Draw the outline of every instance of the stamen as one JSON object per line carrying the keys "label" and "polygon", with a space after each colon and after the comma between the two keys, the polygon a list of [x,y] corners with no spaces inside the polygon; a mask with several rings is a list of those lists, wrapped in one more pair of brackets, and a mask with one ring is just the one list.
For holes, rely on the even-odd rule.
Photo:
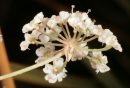
{"label": "stamen", "polygon": [[71,13],[73,13],[73,9],[76,7],[74,5],[70,6],[72,7]]}
{"label": "stamen", "polygon": [[87,14],[92,11],[91,10],[91,8],[90,10],[89,8]]}
{"label": "stamen", "polygon": [[94,19],[93,22],[94,23],[97,21]]}

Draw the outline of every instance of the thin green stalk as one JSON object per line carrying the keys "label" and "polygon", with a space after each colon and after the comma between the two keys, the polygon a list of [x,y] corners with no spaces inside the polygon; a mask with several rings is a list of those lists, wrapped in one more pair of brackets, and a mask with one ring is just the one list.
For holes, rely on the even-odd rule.
{"label": "thin green stalk", "polygon": [[52,29],[58,36],[64,40],[67,40],[59,33],[58,33],[53,29]]}
{"label": "thin green stalk", "polygon": [[58,70],[57,75],[59,73],[66,67],[67,61],[65,61],[61,68]]}
{"label": "thin green stalk", "polygon": [[88,36],[84,34],[84,35],[80,41],[82,41]]}
{"label": "thin green stalk", "polygon": [[62,43],[66,43],[65,42],[57,37],[53,36],[50,35],[44,32],[41,32],[44,34],[53,39],[58,41]]}
{"label": "thin green stalk", "polygon": [[99,35],[96,35],[84,41],[77,43],[80,44],[84,43],[89,42],[99,37],[97,36]]}
{"label": "thin green stalk", "polygon": [[36,40],[36,44],[46,45],[50,45],[59,46],[65,46],[62,44],[58,44],[49,42],[45,43],[37,41]]}
{"label": "thin green stalk", "polygon": [[70,32],[68,27],[67,22],[65,25],[69,38],[71,38]]}
{"label": "thin green stalk", "polygon": [[37,64],[35,64],[26,68],[13,72],[12,73],[1,76],[0,75],[0,80],[4,80],[4,79],[8,78],[22,74],[31,70],[35,69],[44,65],[57,59],[61,57],[63,54],[61,51],[60,53],[59,53],[53,57],[42,62]]}
{"label": "thin green stalk", "polygon": [[78,41],[82,34],[80,30],[79,33],[76,39]]}
{"label": "thin green stalk", "polygon": [[66,38],[68,38],[67,34],[62,24],[59,24],[62,29],[63,32]]}
{"label": "thin green stalk", "polygon": [[90,51],[95,52],[106,51],[112,48],[112,46],[107,45],[103,48],[97,49],[90,49],[82,48],[82,50]]}

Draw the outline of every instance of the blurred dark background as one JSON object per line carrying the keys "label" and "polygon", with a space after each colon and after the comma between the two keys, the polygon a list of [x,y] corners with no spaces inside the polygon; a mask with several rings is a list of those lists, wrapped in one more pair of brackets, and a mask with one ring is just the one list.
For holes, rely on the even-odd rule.
{"label": "blurred dark background", "polygon": [[[44,76],[45,75],[42,71],[42,67],[15,77],[15,81],[16,85],[17,88],[67,88],[130,88],[130,80],[129,82],[130,76],[130,40],[129,42],[130,36],[130,27],[129,29],[130,23],[130,1],[128,0],[0,0],[0,25],[2,30],[3,36],[7,51],[12,71],[20,69],[26,66],[33,65],[35,60],[37,57],[35,53],[36,47],[35,45],[31,45],[30,48],[31,50],[24,51],[24,52],[20,50],[20,42],[24,40],[24,34],[22,33],[22,29],[23,25],[27,23],[31,20],[32,20],[35,15],[40,12],[43,12],[44,16],[47,17],[51,17],[52,14],[58,15],[60,10],[61,11],[71,11],[71,5],[75,5],[75,7],[74,11],[80,10],[78,11],[87,12],[89,8],[90,10],[91,8],[92,13],[89,13],[90,18],[94,19],[96,20],[96,24],[101,24],[103,28],[109,28],[117,37],[123,49],[123,52],[121,53],[113,49],[110,50],[106,52],[103,53],[108,56],[108,66],[112,69],[108,72],[103,74],[102,73],[96,74],[89,64],[90,63],[86,60],[79,61],[73,62],[68,63],[67,68],[68,72],[67,75],[68,75],[61,83],[51,84],[45,81]],[[92,47],[93,45],[90,44]]]}

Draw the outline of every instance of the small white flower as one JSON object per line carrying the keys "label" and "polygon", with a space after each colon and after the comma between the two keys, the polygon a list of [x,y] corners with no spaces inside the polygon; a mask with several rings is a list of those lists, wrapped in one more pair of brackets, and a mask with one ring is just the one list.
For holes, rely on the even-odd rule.
{"label": "small white flower", "polygon": [[54,61],[53,60],[53,65],[49,64],[46,64],[44,69],[43,70],[47,75],[45,77],[46,80],[50,82],[48,83],[55,83],[56,81],[61,82],[63,79],[64,78],[66,77],[66,73],[64,72],[67,72],[65,68],[60,72],[58,72],[62,66],[63,64],[63,58],[60,58],[58,59]]}
{"label": "small white flower", "polygon": [[44,46],[46,47],[41,47],[36,50],[36,52],[37,56],[41,57],[41,56],[45,58],[46,56],[46,58],[54,56],[54,51],[52,51],[56,48],[54,46],[46,45]]}
{"label": "small white flower", "polygon": [[[56,34],[58,34],[63,30],[58,26],[56,26],[51,30],[47,28],[46,29],[46,33],[53,37],[54,36],[55,37],[59,36]],[[51,40],[53,40],[52,38]],[[53,32],[53,30],[54,30],[54,31]],[[55,33],[56,32],[58,33]]]}
{"label": "small white flower", "polygon": [[29,24],[25,24],[22,29],[22,32],[25,33],[33,30],[33,26],[28,23]]}
{"label": "small white flower", "polygon": [[92,66],[92,68],[96,69],[97,74],[99,72],[103,73],[110,70],[110,69],[106,64],[108,63],[107,58],[106,56],[102,56],[102,53],[100,52],[94,52],[92,53],[93,57],[93,60],[90,61]]}
{"label": "small white flower", "polygon": [[39,23],[43,21],[43,18],[44,16],[42,12],[39,13],[35,16],[33,20],[34,21],[34,25],[35,24]]}
{"label": "small white flower", "polygon": [[33,30],[31,34],[25,33],[25,41],[27,41],[31,43],[35,43],[35,42],[38,38],[41,33],[35,30]]}
{"label": "small white flower", "polygon": [[26,41],[22,41],[20,44],[21,50],[24,51],[27,49],[28,49],[28,47],[30,43],[31,42]]}
{"label": "small white flower", "polygon": [[81,13],[81,20],[85,20],[89,18],[87,13],[86,12],[82,12],[84,13]]}
{"label": "small white flower", "polygon": [[122,51],[121,45],[118,43],[116,36],[114,36],[112,32],[108,29],[104,29],[106,30],[102,31],[102,35],[99,36],[98,41],[106,44],[106,45],[110,45],[111,46],[117,50],[119,50],[121,53]]}
{"label": "small white flower", "polygon": [[73,27],[76,27],[78,24],[78,19],[75,17],[71,17],[73,18],[69,18],[68,21],[69,25]]}
{"label": "small white flower", "polygon": [[42,34],[39,36],[39,40],[43,43],[47,43],[50,39],[51,38],[43,34]]}
{"label": "small white flower", "polygon": [[68,18],[70,14],[69,13],[65,11],[61,11],[59,14],[59,15],[63,21],[64,21]]}
{"label": "small white flower", "polygon": [[50,28],[54,28],[57,24],[56,17],[54,14],[48,21],[47,24]]}

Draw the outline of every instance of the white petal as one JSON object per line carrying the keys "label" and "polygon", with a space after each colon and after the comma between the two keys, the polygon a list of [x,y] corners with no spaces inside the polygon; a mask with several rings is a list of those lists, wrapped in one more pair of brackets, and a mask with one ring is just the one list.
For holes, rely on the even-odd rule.
{"label": "white petal", "polygon": [[36,62],[34,63],[39,63],[44,61],[45,60],[44,57],[40,57],[34,61]]}
{"label": "white petal", "polygon": [[39,23],[43,21],[43,18],[44,16],[42,12],[38,13],[34,18],[34,24]]}
{"label": "white petal", "polygon": [[54,28],[56,25],[57,24],[56,17],[54,14],[48,21],[47,24],[50,28]]}
{"label": "white petal", "polygon": [[57,26],[55,26],[54,29],[57,33],[60,33],[62,31],[61,27]]}
{"label": "white petal", "polygon": [[105,29],[103,32],[103,35],[110,36],[114,35],[113,34],[109,29]]}
{"label": "white petal", "polygon": [[85,21],[86,27],[87,27],[91,26],[89,25],[92,24],[92,20],[89,18],[88,17]]}
{"label": "white petal", "polygon": [[100,71],[102,73],[109,71],[110,69],[107,65],[103,64],[102,66],[101,64]]}
{"label": "white petal", "polygon": [[24,34],[25,40],[30,42],[30,39],[34,37],[30,34],[26,33]]}
{"label": "white petal", "polygon": [[26,41],[22,41],[20,44],[21,50],[24,51],[27,49],[28,49],[28,47],[30,43],[31,42]]}
{"label": "white petal", "polygon": [[36,38],[38,38],[38,37],[41,33],[36,30],[33,30],[31,34],[33,36]]}
{"label": "white petal", "polygon": [[69,25],[73,27],[76,27],[78,24],[78,20],[77,19],[73,17],[74,18],[69,18],[68,21]]}
{"label": "white petal", "polygon": [[45,80],[49,81],[49,83],[55,83],[57,80],[57,76],[54,74],[48,74],[45,76]]}
{"label": "white petal", "polygon": [[41,47],[36,50],[36,55],[39,56],[43,56],[45,51],[45,48],[43,47]]}
{"label": "white petal", "polygon": [[50,64],[46,64],[44,68],[43,69],[44,72],[47,73],[53,73],[53,66]]}
{"label": "white petal", "polygon": [[68,75],[65,74],[67,73],[61,72],[58,74],[57,75],[58,82],[61,82],[63,79],[64,78]]}
{"label": "white petal", "polygon": [[98,41],[104,43],[106,43],[107,37],[104,35],[102,35],[98,37]]}
{"label": "white petal", "polygon": [[62,72],[58,74],[57,75],[58,82],[61,82],[63,79],[62,75],[64,74]]}
{"label": "white petal", "polygon": [[39,36],[40,41],[44,43],[46,43],[51,39],[49,37],[43,34]]}
{"label": "white petal", "polygon": [[84,19],[88,18],[88,14],[84,12],[81,14],[81,20],[86,20]]}
{"label": "white petal", "polygon": [[57,68],[58,67],[62,67],[63,63],[63,58],[60,58],[56,59],[54,62],[53,60],[53,65]]}
{"label": "white petal", "polygon": [[25,24],[22,29],[22,32],[25,33],[33,30],[33,27],[28,23],[29,24]]}
{"label": "white petal", "polygon": [[68,71],[64,68],[62,72],[64,72],[64,73]]}
{"label": "white petal", "polygon": [[121,52],[122,52],[122,48],[120,44],[117,42],[112,45],[114,49],[119,50]]}
{"label": "white petal", "polygon": [[101,60],[100,58],[102,64],[107,64],[108,62],[107,57],[106,56],[102,56]]}
{"label": "white petal", "polygon": [[65,20],[69,17],[69,13],[65,11],[61,11],[59,14],[60,17],[64,20]]}

